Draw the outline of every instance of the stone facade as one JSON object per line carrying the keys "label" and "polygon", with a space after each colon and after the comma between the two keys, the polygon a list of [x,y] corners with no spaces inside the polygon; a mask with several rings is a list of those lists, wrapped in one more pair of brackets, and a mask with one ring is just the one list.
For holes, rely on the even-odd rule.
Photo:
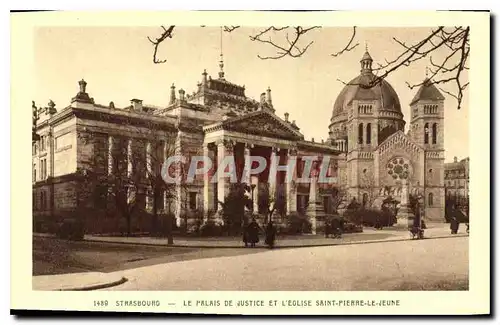
{"label": "stone facade", "polygon": [[372,70],[373,60],[367,51],[361,61],[361,74],[346,85],[335,101],[330,127],[330,143],[346,155],[347,181],[346,185],[350,196],[361,202],[367,207],[379,208],[386,197],[391,196],[401,201],[403,179],[407,181],[410,195],[423,196],[425,219],[444,221],[444,114],[443,109],[444,97],[434,85],[425,80],[410,104],[411,112],[410,123],[406,135],[404,131],[406,122],[401,111],[401,106],[396,91],[385,79],[371,86],[377,79]]}
{"label": "stone facade", "polygon": [[[188,95],[182,88],[178,91],[171,85],[169,104],[162,107],[143,104],[140,99],[132,99],[129,107],[117,108],[112,101],[109,105],[96,104],[87,92],[87,82],[79,81],[79,91],[68,107],[37,120],[36,131],[42,140],[33,141],[33,189],[35,225],[39,229],[56,223],[65,218],[75,217],[85,221],[86,231],[90,233],[106,233],[123,232],[125,227],[124,214],[117,198],[125,192],[128,200],[136,203],[130,220],[132,232],[147,232],[156,226],[151,214],[155,207],[158,215],[175,214],[175,224],[188,230],[213,218],[217,219],[221,204],[229,191],[229,178],[219,175],[216,183],[209,182],[217,166],[225,157],[233,156],[236,162],[238,181],[243,182],[242,168],[250,155],[264,157],[269,162],[276,158],[281,166],[292,159],[297,161],[297,171],[303,168],[302,156],[330,157],[328,169],[332,177],[342,168],[345,155],[329,144],[305,140],[295,121],[290,121],[287,113],[282,119],[275,114],[270,88],[263,92],[259,101],[246,97],[244,87],[231,83],[219,72],[219,79],[213,79],[204,71],[195,91]],[[284,182],[284,172],[278,172],[276,180],[270,179],[268,167],[264,172],[243,181],[256,186],[253,192],[254,213],[263,212],[258,199],[266,190],[275,193],[278,186],[286,202],[285,215],[304,212],[309,200],[310,184],[296,184],[299,172],[293,171],[293,182]],[[162,189],[159,196],[153,181],[161,172],[161,168],[166,159],[176,155],[187,157],[186,163],[175,165],[173,173],[184,177],[191,157],[203,155],[213,158],[214,168],[204,175],[196,175],[193,182],[181,182]],[[40,174],[40,166],[43,159],[48,159],[47,172]],[[317,184],[318,192],[325,187],[339,186],[339,184]],[[313,168],[320,168],[318,161]],[[127,190],[120,191],[119,185]]]}
{"label": "stone facade", "polygon": [[[221,223],[220,206],[228,194],[231,180],[223,174],[214,174],[217,167],[228,157],[235,159],[237,180],[252,186],[253,214],[262,213],[260,198],[266,192],[280,193],[286,208],[276,221],[287,222],[283,218],[294,214],[307,215],[315,229],[321,227],[325,213],[329,213],[329,202],[333,189],[345,189],[348,194],[344,201],[354,198],[376,208],[389,195],[398,198],[402,193],[401,180],[407,180],[410,194],[425,196],[425,219],[444,220],[444,186],[443,97],[435,87],[425,82],[410,104],[412,112],[408,133],[403,132],[405,125],[397,93],[386,80],[370,88],[362,87],[373,80],[371,56],[367,52],[361,61],[361,74],[344,88],[335,102],[329,132],[329,140],[325,142],[306,141],[295,121],[291,121],[287,112],[283,118],[276,115],[269,87],[257,100],[245,96],[245,87],[228,82],[222,70],[214,80],[204,70],[194,92],[188,94],[172,85],[168,104],[161,106],[146,105],[139,99],[131,99],[129,106],[118,108],[112,102],[107,105],[97,104],[87,91],[87,82],[79,81],[79,91],[68,106],[58,111],[52,101],[44,108],[38,109],[34,130],[39,137],[33,140],[33,206],[35,231],[43,231],[65,218],[77,218],[84,221],[88,233],[110,233],[123,232],[129,221],[132,232],[150,232],[160,225],[153,215],[174,214],[176,226],[192,229],[211,220]],[[295,160],[295,167],[291,172],[291,182],[285,182],[286,172],[280,171],[273,180],[268,167],[258,175],[243,175],[244,167],[250,156],[264,157],[267,162],[276,161],[281,165]],[[313,184],[298,182],[304,172],[306,156],[317,156],[312,169],[315,173],[323,166],[327,167],[329,177],[336,176],[337,182]],[[184,180],[192,156],[210,157],[215,164],[207,173],[194,176],[193,183]],[[174,164],[171,173],[183,179],[178,183],[165,185],[161,177],[163,163],[169,158],[181,155],[188,159],[183,163]],[[218,178],[215,183],[210,181],[214,175]]]}
{"label": "stone facade", "polygon": [[466,198],[468,201],[469,193],[469,159],[468,157],[458,161],[457,157],[454,157],[454,161],[451,163],[445,163],[445,192],[448,197],[455,197]]}

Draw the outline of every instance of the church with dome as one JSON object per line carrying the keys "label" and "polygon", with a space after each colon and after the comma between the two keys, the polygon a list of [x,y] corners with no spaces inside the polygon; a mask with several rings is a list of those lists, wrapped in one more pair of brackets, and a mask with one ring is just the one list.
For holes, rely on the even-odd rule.
{"label": "church with dome", "polygon": [[[266,200],[282,201],[281,211],[273,219],[283,226],[291,215],[297,214],[309,217],[313,234],[320,227],[325,215],[333,213],[331,200],[342,194],[341,203],[356,200],[367,208],[380,208],[384,199],[391,198],[401,202],[411,194],[423,201],[424,219],[444,221],[444,97],[435,86],[426,80],[409,103],[411,115],[404,118],[397,92],[386,79],[371,85],[376,77],[372,70],[373,61],[367,50],[360,61],[360,74],[349,82],[339,94],[334,103],[326,141],[305,140],[298,123],[287,112],[281,117],[276,114],[269,86],[257,100],[246,96],[245,87],[227,80],[221,53],[218,76],[213,78],[204,70],[191,93],[171,85],[169,102],[158,105],[145,104],[141,99],[133,98],[128,106],[118,108],[114,103],[100,104],[89,94],[86,80],[78,82],[79,92],[59,111],[51,100],[46,108],[33,106],[33,138],[32,157],[34,230],[43,231],[68,218],[77,218],[83,222],[87,233],[123,233],[127,227],[130,232],[145,233],[160,227],[157,216],[174,215],[175,225],[187,231],[195,231],[212,220],[223,223],[220,210],[231,190],[231,182],[226,173],[216,173],[217,166],[228,157],[235,160],[238,182],[246,182],[251,189],[251,213],[257,217],[267,214]],[[185,165],[177,165],[176,174],[188,169],[191,157],[203,155],[213,160],[213,167],[202,175],[197,175],[189,182],[182,181],[169,188],[150,182],[157,177],[163,162],[173,154],[186,157]],[[269,168],[243,181],[244,167],[251,156],[263,157],[268,162],[277,160],[281,166],[292,160],[297,161],[289,182],[286,173],[281,171],[271,178]],[[337,181],[322,183],[315,178],[309,183],[299,182],[305,171],[306,158],[311,156],[318,157],[311,170],[317,171],[326,166],[328,177]]]}
{"label": "church with dome", "polygon": [[424,208],[424,217],[429,220],[443,221],[445,196],[444,179],[444,97],[437,88],[426,79],[409,104],[411,113],[407,118],[409,125],[405,133],[406,122],[401,109],[401,104],[396,91],[387,80],[383,80],[372,86],[375,76],[372,70],[373,60],[367,50],[360,61],[361,67],[359,75],[346,84],[335,100],[329,130],[329,139],[334,146],[341,151],[345,159],[345,185],[349,196],[358,199],[363,205],[378,208],[388,196],[400,200],[405,187],[410,194],[420,198]]}

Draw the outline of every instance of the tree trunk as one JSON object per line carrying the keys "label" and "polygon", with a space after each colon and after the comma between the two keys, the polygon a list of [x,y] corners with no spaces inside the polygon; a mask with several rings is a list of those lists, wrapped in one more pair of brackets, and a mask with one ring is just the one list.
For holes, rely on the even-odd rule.
{"label": "tree trunk", "polygon": [[132,214],[129,208],[126,195],[122,192],[118,192],[116,198],[116,205],[118,209],[121,213],[121,216],[125,218],[126,220],[126,228],[127,236],[131,236],[131,216]]}
{"label": "tree trunk", "polygon": [[167,215],[167,233],[168,245],[173,245],[174,241],[173,242],[172,224],[172,214],[169,212]]}
{"label": "tree trunk", "polygon": [[157,185],[153,190],[153,212],[152,223],[151,234],[155,235],[157,234],[158,224],[158,206],[159,196],[161,192]]}
{"label": "tree trunk", "polygon": [[130,237],[131,235],[131,213],[128,211],[126,211],[125,214],[127,226],[127,237]]}

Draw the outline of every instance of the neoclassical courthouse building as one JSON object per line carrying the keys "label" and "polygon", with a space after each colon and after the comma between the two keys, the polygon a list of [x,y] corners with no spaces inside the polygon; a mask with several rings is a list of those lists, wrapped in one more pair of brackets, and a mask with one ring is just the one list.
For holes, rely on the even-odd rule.
{"label": "neoclassical courthouse building", "polygon": [[[286,201],[285,216],[295,213],[307,214],[308,201],[322,202],[327,213],[332,188],[343,188],[347,194],[346,202],[354,198],[366,205],[377,206],[389,195],[397,199],[401,196],[403,181],[411,194],[418,194],[424,198],[425,219],[444,220],[444,142],[443,96],[433,84],[426,83],[418,90],[410,104],[411,110],[408,131],[404,132],[405,122],[398,96],[393,87],[385,80],[373,87],[366,87],[374,77],[371,56],[366,52],[362,58],[360,74],[345,86],[334,102],[333,111],[326,141],[308,141],[300,131],[299,125],[285,113],[283,118],[276,115],[269,87],[258,100],[245,96],[245,87],[229,82],[224,75],[222,59],[218,78],[211,78],[204,70],[194,92],[190,94],[171,85],[169,103],[162,106],[144,105],[140,99],[132,99],[130,106],[118,108],[112,102],[107,105],[97,104],[89,94],[85,80],[79,81],[79,90],[67,107],[57,110],[51,100],[46,108],[38,108],[35,129],[40,138],[33,142],[33,195],[34,221],[37,226],[85,210],[84,216],[87,232],[116,233],[124,223],[116,209],[109,209],[109,204],[102,202],[102,196],[83,193],[86,173],[92,173],[110,177],[118,172],[115,164],[117,148],[126,148],[128,158],[135,151],[150,152],[153,144],[164,146],[162,159],[168,156],[170,140],[175,139],[175,153],[185,156],[203,155],[212,158],[216,166],[226,155],[234,155],[237,166],[241,166],[248,156],[262,156],[269,161],[275,156],[282,165],[292,158],[297,160],[292,182],[285,182],[281,171],[272,186],[280,186],[282,198]],[[210,172],[196,177],[192,183],[178,184],[177,196],[165,194],[158,197],[160,213],[168,211],[174,213],[178,225],[187,224],[200,210],[206,219],[220,208],[218,201],[224,201],[230,187],[228,179],[220,176],[214,184],[208,180],[214,175],[215,166]],[[304,170],[303,156],[319,156],[319,161],[313,168],[318,168],[326,156],[330,157],[328,164],[328,175],[337,177],[337,181],[312,186],[295,182]],[[255,185],[253,190],[254,212],[260,212],[259,193],[269,190],[269,172],[266,170],[249,181]],[[143,194],[144,200],[136,200],[145,212],[152,208],[152,200],[147,182],[137,182],[135,190]],[[147,231],[151,224],[142,214],[133,220],[134,231]],[[134,173],[136,161],[128,160],[126,170],[129,176]],[[243,174],[241,168],[237,168],[238,178]]]}

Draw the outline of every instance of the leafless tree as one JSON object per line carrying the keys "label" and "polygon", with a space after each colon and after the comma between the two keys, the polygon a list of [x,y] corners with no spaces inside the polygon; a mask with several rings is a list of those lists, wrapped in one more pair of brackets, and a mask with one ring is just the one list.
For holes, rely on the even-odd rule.
{"label": "leafless tree", "polygon": [[[417,83],[413,83],[405,82],[410,89],[424,85],[424,83],[437,85],[443,92],[451,96],[457,100],[457,109],[461,108],[464,91],[468,88],[469,82],[464,82],[463,77],[464,71],[469,70],[468,63],[470,49],[469,40],[470,27],[460,27],[446,28],[442,26],[431,30],[428,36],[413,43],[408,43],[393,37],[393,40],[401,47],[401,51],[395,58],[388,60],[374,68],[374,76],[369,83],[360,86],[370,88],[375,86],[394,72],[403,67],[408,67],[413,63],[428,57],[430,65],[429,70],[430,74],[424,81]],[[444,89],[440,86],[449,83],[455,83],[456,87],[455,92],[451,92]],[[445,58],[434,60],[432,56],[443,50],[446,52]],[[352,37],[347,47],[337,54],[337,55],[350,50],[355,47],[348,48],[352,41]],[[355,28],[352,36],[355,37]]]}
{"label": "leafless tree", "polygon": [[338,213],[338,210],[341,205],[347,200],[347,191],[345,187],[335,187],[330,190],[330,199],[328,200],[329,206],[330,204],[330,209],[327,209],[327,212]]}
{"label": "leafless tree", "polygon": [[275,212],[282,216],[285,211],[286,195],[285,184],[276,184],[275,186],[271,187],[269,183],[266,184],[259,193],[258,203],[259,207],[259,212],[264,213],[266,223],[272,220],[273,216]]}
{"label": "leafless tree", "polygon": [[376,189],[374,177],[373,173],[367,170],[361,176],[360,182],[360,186],[362,193],[362,197],[361,201],[363,208],[368,209],[372,208],[376,197]]}
{"label": "leafless tree", "polygon": [[168,29],[163,26],[160,26],[163,30],[162,34],[157,38],[153,41],[149,36],[148,39],[154,46],[153,58],[153,62],[156,64],[164,63],[167,61],[165,60],[161,60],[157,59],[157,54],[159,45],[168,38],[172,38],[173,37],[172,33],[175,27],[175,25],[171,25]]}
{"label": "leafless tree", "polygon": [[[264,60],[271,59],[279,59],[288,56],[295,58],[302,56],[315,41],[310,41],[306,46],[299,46],[299,42],[308,32],[321,27],[316,26],[305,28],[301,26],[289,27],[290,26],[282,27],[277,27],[271,26],[249,37],[251,41],[260,42],[271,46],[276,51],[276,55],[272,56],[262,56],[258,55],[259,58]],[[284,36],[286,42],[279,43],[272,38],[280,34]],[[292,33],[289,33],[291,29]]]}
{"label": "leafless tree", "polygon": [[[465,81],[464,72],[469,69],[468,65],[470,48],[469,40],[470,32],[470,27],[459,26],[455,27],[446,27],[440,26],[431,30],[428,35],[414,42],[408,42],[393,37],[393,41],[400,46],[400,51],[395,55],[373,69],[374,77],[368,82],[360,86],[370,88],[376,86],[384,79],[396,71],[423,59],[428,59],[430,74],[425,82],[436,85],[446,94],[456,99],[457,103],[457,109],[461,109],[464,93],[470,83]],[[251,41],[261,43],[276,51],[275,55],[264,56],[258,55],[263,60],[288,57],[297,58],[303,56],[315,41],[308,39],[311,32],[322,27],[316,26],[309,27],[297,26],[292,27],[288,26],[282,27],[271,26],[261,30],[253,35],[248,35]],[[158,46],[168,38],[172,38],[174,25],[167,29],[162,26],[164,32],[154,41],[147,37],[154,46],[153,63],[163,63],[167,60],[157,60]],[[340,50],[330,55],[335,59],[343,54],[356,48],[359,44],[356,40],[356,27],[354,27],[351,36]],[[240,26],[223,26],[222,31],[230,33],[236,31]],[[423,85],[425,81],[414,83],[407,82],[407,86],[412,89]],[[446,90],[441,87],[446,84],[453,84],[453,90]],[[438,59],[437,57],[443,52],[445,57]]]}
{"label": "leafless tree", "polygon": [[[132,235],[131,222],[134,215],[152,213],[152,220],[151,229],[156,230],[160,229],[159,211],[163,210],[164,222],[165,227],[156,234],[167,235],[169,244],[173,244],[172,225],[172,216],[171,211],[165,211],[160,204],[166,199],[172,202],[179,200],[179,196],[185,194],[184,184],[180,183],[181,191],[178,190],[178,184],[165,182],[162,176],[162,168],[166,159],[179,153],[176,128],[159,134],[157,125],[145,122],[141,127],[131,127],[132,141],[127,137],[113,136],[111,145],[107,134],[85,132],[79,133],[79,137],[83,144],[92,146],[94,154],[89,161],[82,161],[85,169],[79,172],[84,176],[82,200],[87,200],[87,206],[104,209],[109,213],[118,212],[126,221],[126,229],[127,235]],[[178,170],[181,178],[185,175],[187,167],[181,164],[173,165],[174,173]],[[99,206],[95,207],[95,202],[100,202]]]}

